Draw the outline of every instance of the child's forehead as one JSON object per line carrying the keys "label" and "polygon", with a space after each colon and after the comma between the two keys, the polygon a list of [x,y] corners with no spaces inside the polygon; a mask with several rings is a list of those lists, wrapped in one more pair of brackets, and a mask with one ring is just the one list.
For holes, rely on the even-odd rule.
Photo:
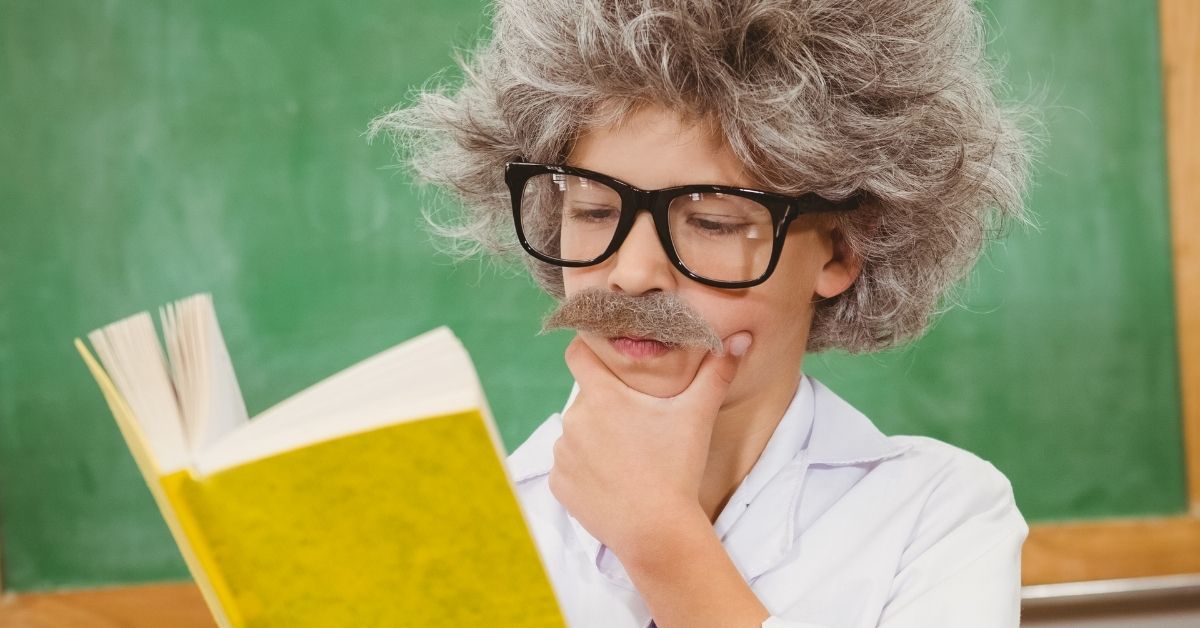
{"label": "child's forehead", "polygon": [[[721,125],[715,111],[700,109],[698,105],[683,106],[663,101],[651,100],[631,100],[614,96],[600,101],[588,111],[582,129],[587,130],[597,128],[620,128],[643,125],[650,121],[661,121],[681,127],[695,128],[698,134],[712,140],[722,140]],[[688,92],[684,91],[683,97],[688,98]]]}
{"label": "child's forehead", "polygon": [[648,104],[637,108],[603,126],[590,126],[580,133],[567,156],[567,164],[603,173],[644,189],[653,189],[694,184],[710,184],[757,188],[761,186],[735,154],[727,139],[714,128],[710,122],[658,104]]}

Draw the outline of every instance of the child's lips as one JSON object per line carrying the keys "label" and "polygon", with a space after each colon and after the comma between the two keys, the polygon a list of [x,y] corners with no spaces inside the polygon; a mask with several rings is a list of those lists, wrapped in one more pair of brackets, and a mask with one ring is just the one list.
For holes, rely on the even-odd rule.
{"label": "child's lips", "polygon": [[609,342],[618,352],[627,357],[635,359],[645,359],[660,356],[670,351],[671,347],[665,343],[654,339],[622,336],[610,338]]}

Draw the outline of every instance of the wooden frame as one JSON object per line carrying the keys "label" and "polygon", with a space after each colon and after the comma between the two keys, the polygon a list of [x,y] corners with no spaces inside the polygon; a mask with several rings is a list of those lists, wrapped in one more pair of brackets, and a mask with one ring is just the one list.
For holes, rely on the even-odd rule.
{"label": "wooden frame", "polygon": [[1197,243],[1200,238],[1200,127],[1195,114],[1200,110],[1200,5],[1190,0],[1161,0],[1160,13],[1163,47],[1167,139],[1176,295],[1181,387],[1184,418],[1183,422],[1189,491],[1190,514],[1193,518],[1200,517],[1200,249]]}
{"label": "wooden frame", "polygon": [[[1169,185],[1180,374],[1189,513],[1179,517],[1033,525],[1023,553],[1023,584],[1030,585],[1195,573],[1200,574],[1200,123],[1194,113],[1200,110],[1200,2],[1189,0],[1159,0]],[[211,628],[214,624],[196,587],[190,583],[160,584],[74,592],[0,596],[0,628],[35,628],[55,626],[144,627],[167,625]]]}
{"label": "wooden frame", "polygon": [[189,582],[116,587],[57,593],[39,593],[0,597],[0,628],[158,628],[166,625],[175,628],[217,628],[197,587]]}

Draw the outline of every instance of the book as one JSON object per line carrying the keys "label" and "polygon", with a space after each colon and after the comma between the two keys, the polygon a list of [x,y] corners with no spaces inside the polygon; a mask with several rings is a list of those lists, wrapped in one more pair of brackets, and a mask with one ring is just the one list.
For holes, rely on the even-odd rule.
{"label": "book", "polygon": [[87,334],[98,360],[80,338],[74,342],[105,397],[122,434],[217,624],[229,627],[437,626],[558,627],[566,625],[504,463],[505,452],[468,352],[448,328],[437,328],[356,364],[249,418],[210,296],[202,293],[160,308],[161,331],[145,311]]}

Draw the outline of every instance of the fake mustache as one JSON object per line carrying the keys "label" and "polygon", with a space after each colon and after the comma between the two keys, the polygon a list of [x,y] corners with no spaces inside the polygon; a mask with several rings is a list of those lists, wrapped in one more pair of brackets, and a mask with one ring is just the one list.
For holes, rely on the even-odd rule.
{"label": "fake mustache", "polygon": [[719,356],[724,354],[723,342],[714,329],[685,302],[673,293],[657,292],[638,297],[594,287],[574,294],[561,301],[543,320],[541,334],[558,329],[572,329],[596,334],[607,338],[620,337],[646,338],[687,349],[699,349],[713,352]]}

